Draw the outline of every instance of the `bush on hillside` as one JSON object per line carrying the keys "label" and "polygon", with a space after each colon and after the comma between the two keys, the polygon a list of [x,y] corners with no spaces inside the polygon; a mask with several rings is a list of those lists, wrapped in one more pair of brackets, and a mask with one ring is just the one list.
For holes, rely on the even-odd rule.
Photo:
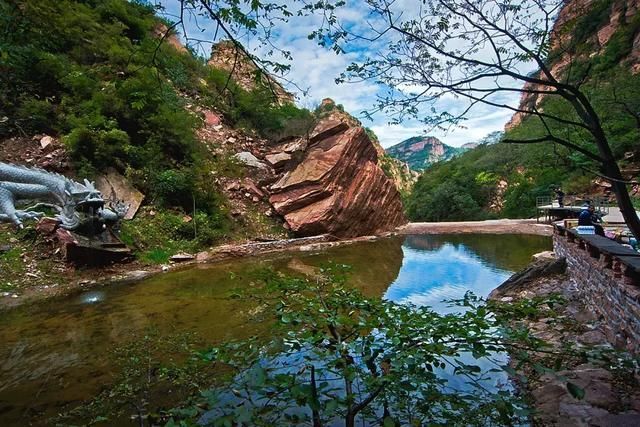
{"label": "bush on hillside", "polygon": [[[211,182],[211,174],[240,177],[243,169],[225,156],[211,157],[198,142],[194,131],[202,122],[186,109],[184,95],[196,97],[208,107],[222,111],[230,122],[276,140],[306,133],[313,125],[313,114],[292,104],[276,105],[269,90],[260,84],[252,91],[244,90],[223,71],[211,69],[203,58],[176,49],[167,42],[159,46],[153,30],[160,24],[167,24],[155,16],[155,9],[145,1],[109,0],[62,0],[51,2],[36,0],[22,0],[18,2],[0,2],[0,23],[5,30],[0,36],[0,136],[45,132],[59,135],[68,148],[79,176],[90,178],[109,166],[118,169],[159,208],[182,214],[164,215],[158,225],[179,234],[170,238],[176,240],[193,239],[200,244],[211,244],[230,228],[224,199]],[[173,220],[186,214],[193,216],[201,226],[198,232]]]}
{"label": "bush on hillside", "polygon": [[300,109],[293,104],[287,103],[280,105],[275,102],[274,95],[268,87],[259,83],[253,90],[248,91],[239,86],[234,80],[229,78],[229,73],[223,70],[210,69],[207,79],[208,85],[216,91],[212,98],[212,102],[217,104],[231,121],[239,127],[255,130],[261,136],[277,141],[291,137],[304,135],[312,129],[315,122],[314,115],[306,109]]}

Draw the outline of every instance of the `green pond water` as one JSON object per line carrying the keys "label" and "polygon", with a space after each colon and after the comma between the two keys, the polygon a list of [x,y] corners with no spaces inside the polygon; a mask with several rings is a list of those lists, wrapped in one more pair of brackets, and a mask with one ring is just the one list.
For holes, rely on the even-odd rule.
{"label": "green pond water", "polygon": [[292,274],[307,274],[330,261],[351,265],[352,269],[349,282],[369,296],[380,296],[396,302],[431,306],[441,313],[452,309],[442,300],[462,297],[468,289],[483,297],[514,272],[526,266],[534,253],[552,249],[549,237],[522,235],[414,235],[353,244],[316,252],[292,252],[202,266],[160,275],[134,284],[116,285],[89,291],[72,297],[57,299],[0,313],[0,426],[42,425],[52,416],[90,399],[114,381],[116,373],[112,350],[129,342],[150,328],[167,335],[192,332],[208,343],[215,344],[227,339],[247,337],[265,329],[265,325],[252,321],[255,308],[250,302],[227,298],[234,289],[250,285],[254,272],[266,267]]}

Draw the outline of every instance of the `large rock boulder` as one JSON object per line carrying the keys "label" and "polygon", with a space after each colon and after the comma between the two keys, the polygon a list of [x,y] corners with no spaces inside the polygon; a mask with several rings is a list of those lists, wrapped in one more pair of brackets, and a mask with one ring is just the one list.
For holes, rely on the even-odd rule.
{"label": "large rock boulder", "polygon": [[551,256],[547,253],[540,253],[538,257],[534,258],[534,262],[522,270],[514,274],[508,279],[489,294],[488,299],[498,299],[505,296],[510,296],[528,288],[537,280],[541,278],[564,273],[566,270],[566,258],[556,258]]}
{"label": "large rock boulder", "polygon": [[144,199],[144,195],[131,185],[127,179],[112,168],[108,168],[105,172],[105,174],[98,177],[95,184],[97,189],[101,192],[103,196],[106,200],[117,201],[121,201],[129,206],[124,219],[129,220],[133,218],[139,209]]}
{"label": "large rock boulder", "polygon": [[375,234],[393,229],[405,222],[400,195],[393,184],[378,165],[378,156],[375,148],[362,127],[331,118],[326,118],[319,123],[312,133],[302,159],[299,164],[271,186],[270,201],[276,211],[283,216],[292,231],[299,236],[308,236],[327,233],[340,237],[350,237]]}

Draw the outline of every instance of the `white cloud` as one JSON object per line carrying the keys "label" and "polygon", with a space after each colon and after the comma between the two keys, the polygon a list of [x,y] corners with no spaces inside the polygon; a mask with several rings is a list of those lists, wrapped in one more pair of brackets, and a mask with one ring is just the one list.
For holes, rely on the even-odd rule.
{"label": "white cloud", "polygon": [[[292,17],[289,22],[278,26],[273,32],[272,38],[273,44],[291,52],[293,59],[291,69],[286,78],[294,82],[300,87],[310,90],[305,97],[293,86],[289,84],[288,89],[298,95],[303,106],[310,107],[318,104],[324,97],[329,97],[339,104],[343,104],[346,110],[356,116],[360,116],[362,111],[373,107],[377,97],[385,88],[372,82],[352,83],[337,85],[334,80],[352,62],[367,56],[375,56],[378,49],[385,49],[380,43],[371,43],[355,42],[353,50],[343,55],[337,55],[333,52],[319,46],[307,37],[310,32],[319,27],[322,18],[318,16],[309,17]],[[428,134],[437,137],[447,144],[454,146],[459,146],[465,143],[477,141],[492,131],[501,130],[513,113],[508,110],[481,105],[474,108],[460,127],[448,131],[432,130]],[[427,130],[420,122],[413,120],[397,125],[388,125],[389,118],[377,113],[372,122],[363,120],[364,124],[375,131],[384,147],[388,147],[410,137],[421,135]],[[367,15],[367,8],[365,2],[351,2],[339,12],[346,26],[365,29],[367,19],[377,19]],[[462,112],[468,104],[467,100],[445,94],[435,105],[439,111],[448,111],[454,114]],[[200,17],[197,24],[205,30],[201,32],[193,19],[187,23],[187,31],[203,39],[212,40],[215,33],[215,25]],[[510,105],[517,105],[519,98],[519,92],[506,92],[493,99]],[[403,7],[404,19],[415,11],[415,3],[403,0],[397,3],[397,7]],[[178,10],[178,0],[155,0],[166,6],[167,10],[175,15]],[[242,38],[246,45],[263,54],[267,49],[258,47],[254,40]],[[403,90],[419,90],[419,86],[407,86]],[[505,85],[514,86],[509,82],[500,82]],[[211,49],[206,44],[204,50]]]}

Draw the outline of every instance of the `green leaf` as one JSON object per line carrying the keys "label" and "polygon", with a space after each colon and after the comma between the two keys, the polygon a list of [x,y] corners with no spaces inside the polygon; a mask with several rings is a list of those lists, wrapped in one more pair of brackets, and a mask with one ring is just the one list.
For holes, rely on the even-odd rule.
{"label": "green leaf", "polygon": [[396,424],[394,420],[390,417],[385,417],[384,421],[383,422],[383,427],[395,427]]}
{"label": "green leaf", "polygon": [[570,394],[575,398],[579,400],[583,399],[585,395],[585,390],[575,384],[571,382],[567,382],[567,388]]}

